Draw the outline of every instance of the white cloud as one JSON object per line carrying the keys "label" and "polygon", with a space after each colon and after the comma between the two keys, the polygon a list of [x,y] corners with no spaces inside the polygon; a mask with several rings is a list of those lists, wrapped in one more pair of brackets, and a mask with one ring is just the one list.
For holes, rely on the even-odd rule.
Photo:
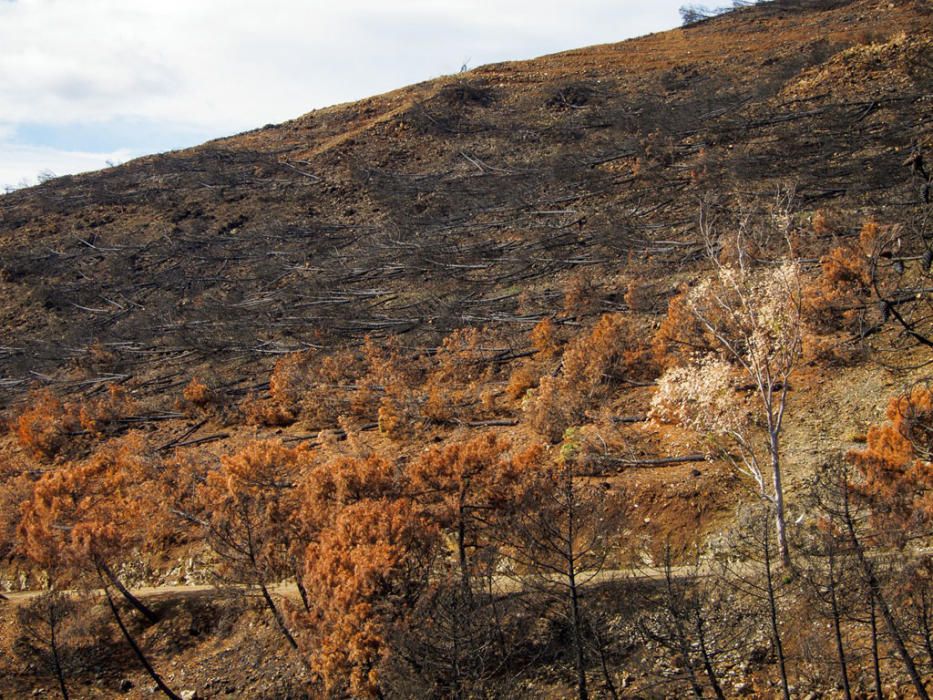
{"label": "white cloud", "polygon": [[36,184],[41,173],[51,173],[59,175],[78,173],[105,168],[110,163],[121,163],[131,158],[135,154],[122,150],[106,153],[93,153],[61,150],[38,146],[25,146],[0,143],[0,192],[9,187],[18,187]]}
{"label": "white cloud", "polygon": [[187,121],[206,126],[222,124],[245,127],[296,116],[311,108],[358,97],[455,70],[469,56],[472,65],[577,47],[582,44],[616,40],[675,22],[677,2],[652,3],[652,10],[633,0],[596,0],[560,1],[406,0],[391,5],[371,0],[331,2],[284,0],[159,0],[22,0],[0,6],[0,121],[42,121],[103,120],[117,115]]}
{"label": "white cloud", "polygon": [[197,131],[224,134],[294,117],[317,107],[364,97],[459,69],[466,59],[473,66],[617,40],[676,25],[679,0],[576,0],[397,0],[391,5],[379,0],[90,0],[21,0],[0,3],[0,142],[10,139],[11,126],[26,124],[65,125],[126,121],[163,122]]}

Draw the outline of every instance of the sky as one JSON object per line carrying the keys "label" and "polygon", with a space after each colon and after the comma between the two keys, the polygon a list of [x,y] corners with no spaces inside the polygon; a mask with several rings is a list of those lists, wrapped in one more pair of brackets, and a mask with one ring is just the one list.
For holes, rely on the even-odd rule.
{"label": "sky", "polygon": [[290,119],[320,107],[358,99],[442,75],[493,62],[523,59],[588,45],[618,41],[679,25],[679,0],[214,0],[0,0],[0,189],[34,184],[40,178],[103,168],[142,155],[196,145],[207,140]]}

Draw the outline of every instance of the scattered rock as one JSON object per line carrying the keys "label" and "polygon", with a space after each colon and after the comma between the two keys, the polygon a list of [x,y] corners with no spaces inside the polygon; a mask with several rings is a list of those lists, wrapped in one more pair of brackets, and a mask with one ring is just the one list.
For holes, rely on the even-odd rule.
{"label": "scattered rock", "polygon": [[198,695],[196,690],[182,690],[180,693],[181,700],[199,700]]}
{"label": "scattered rock", "polygon": [[119,684],[119,689],[121,693],[126,693],[130,691],[134,687],[134,683],[128,678],[123,678]]}

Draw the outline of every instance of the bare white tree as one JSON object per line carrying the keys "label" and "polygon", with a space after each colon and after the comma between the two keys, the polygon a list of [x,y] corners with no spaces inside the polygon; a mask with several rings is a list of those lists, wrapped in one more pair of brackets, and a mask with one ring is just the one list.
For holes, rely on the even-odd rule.
{"label": "bare white tree", "polygon": [[[740,253],[738,266],[722,264],[713,255],[714,273],[688,293],[686,307],[705,332],[713,352],[695,359],[693,365],[671,368],[658,380],[659,388],[653,400],[653,415],[662,420],[674,420],[708,437],[739,471],[753,480],[760,496],[774,504],[777,533],[782,562],[791,563],[786,531],[781,444],[781,437],[792,373],[801,354],[803,324],[801,317],[802,292],[799,265],[789,261],[768,269],[752,268]],[[766,444],[763,448],[754,424],[761,424],[766,434]]]}

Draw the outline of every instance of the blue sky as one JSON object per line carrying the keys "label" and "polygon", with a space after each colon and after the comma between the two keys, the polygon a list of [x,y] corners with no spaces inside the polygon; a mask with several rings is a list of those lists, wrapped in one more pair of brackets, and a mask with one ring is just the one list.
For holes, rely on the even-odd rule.
{"label": "blue sky", "polygon": [[63,174],[95,169],[141,155],[194,145],[208,139],[290,119],[318,107],[357,99],[461,69],[499,61],[527,58],[586,45],[616,41],[677,26],[680,0],[498,0],[326,0],[0,0],[0,188],[33,183],[42,170]]}

